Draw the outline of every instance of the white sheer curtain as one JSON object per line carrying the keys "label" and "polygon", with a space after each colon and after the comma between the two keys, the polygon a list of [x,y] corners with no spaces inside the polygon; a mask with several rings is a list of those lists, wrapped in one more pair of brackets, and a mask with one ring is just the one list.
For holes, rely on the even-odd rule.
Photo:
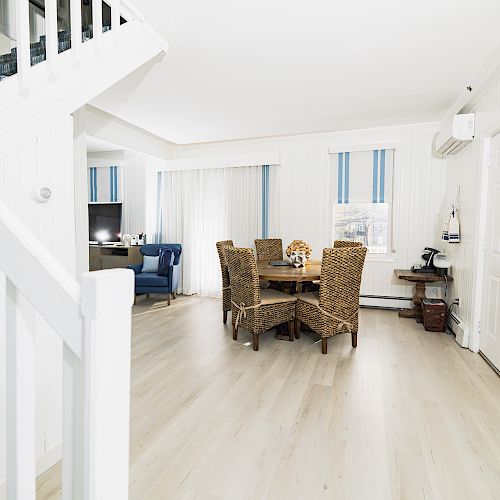
{"label": "white sheer curtain", "polygon": [[164,242],[179,243],[183,245],[182,261],[179,292],[212,296],[219,296],[221,292],[220,268],[215,243],[220,240],[232,239],[236,246],[253,248],[255,238],[261,238],[262,211],[262,167],[250,167],[164,172],[159,176],[159,215],[159,232]]}

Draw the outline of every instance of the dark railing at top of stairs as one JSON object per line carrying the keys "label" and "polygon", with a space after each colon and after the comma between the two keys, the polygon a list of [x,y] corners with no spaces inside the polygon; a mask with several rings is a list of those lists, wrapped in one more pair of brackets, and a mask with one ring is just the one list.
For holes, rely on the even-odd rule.
{"label": "dark railing at top of stairs", "polygon": [[[17,73],[17,48],[12,48],[11,52],[0,56],[0,80],[4,79]],[[46,39],[45,35],[42,35],[38,42],[32,43],[30,45],[31,66],[35,65],[45,60],[46,58]],[[61,53],[71,48],[71,29],[58,32],[58,52]],[[85,42],[93,37],[93,29],[92,25],[82,27],[82,41]],[[111,25],[103,25],[103,33],[111,29]]]}

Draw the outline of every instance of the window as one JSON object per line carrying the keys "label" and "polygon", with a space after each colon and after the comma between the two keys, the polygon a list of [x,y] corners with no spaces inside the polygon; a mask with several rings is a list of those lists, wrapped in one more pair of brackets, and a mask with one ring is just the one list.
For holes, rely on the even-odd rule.
{"label": "window", "polygon": [[392,250],[392,189],[394,154],[394,149],[379,149],[370,151],[340,152],[332,154],[333,181],[333,239],[347,239],[360,242],[367,247],[370,254],[390,254]]}

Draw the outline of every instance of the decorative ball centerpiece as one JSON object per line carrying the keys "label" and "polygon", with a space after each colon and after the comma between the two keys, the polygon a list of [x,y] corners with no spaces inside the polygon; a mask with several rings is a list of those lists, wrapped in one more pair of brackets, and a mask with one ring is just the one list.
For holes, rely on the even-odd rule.
{"label": "decorative ball centerpiece", "polygon": [[286,253],[290,261],[294,267],[304,267],[312,252],[312,248],[309,244],[302,240],[293,240],[287,248]]}
{"label": "decorative ball centerpiece", "polygon": [[290,253],[289,259],[290,261],[293,266],[298,268],[299,267],[304,267],[307,261],[307,260],[306,256],[304,252],[300,252],[294,251]]}

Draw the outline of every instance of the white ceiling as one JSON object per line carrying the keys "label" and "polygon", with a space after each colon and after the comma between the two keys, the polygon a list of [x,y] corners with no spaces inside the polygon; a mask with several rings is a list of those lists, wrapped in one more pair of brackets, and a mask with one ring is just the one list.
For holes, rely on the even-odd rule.
{"label": "white ceiling", "polygon": [[87,135],[87,153],[94,153],[110,151],[114,151],[123,150],[123,146],[120,146],[104,140],[93,136]]}
{"label": "white ceiling", "polygon": [[232,0],[133,0],[149,22],[170,42],[170,49],[163,62],[149,63],[95,100],[94,105],[166,139],[179,144],[359,128],[438,120],[467,85],[490,52],[500,44],[500,2],[496,0],[349,0],[254,0],[245,2]]}

